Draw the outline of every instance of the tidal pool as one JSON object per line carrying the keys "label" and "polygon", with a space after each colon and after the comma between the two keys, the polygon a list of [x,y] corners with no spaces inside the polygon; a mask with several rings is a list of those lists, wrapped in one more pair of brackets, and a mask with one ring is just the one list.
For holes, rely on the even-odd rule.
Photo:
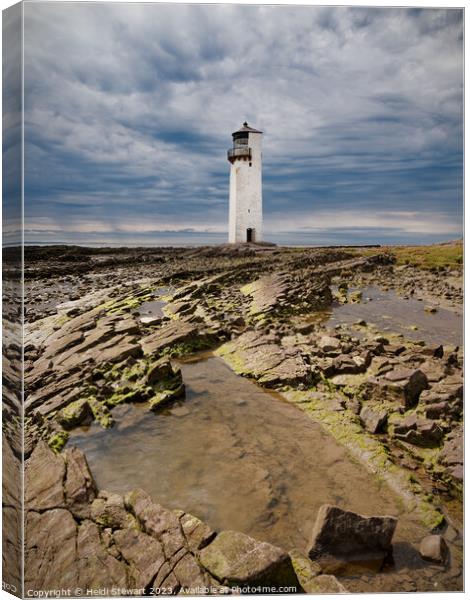
{"label": "tidal pool", "polygon": [[399,499],[373,477],[301,410],[234,373],[219,359],[213,357],[202,361],[181,364],[186,388],[186,399],[158,414],[150,413],[145,405],[123,405],[114,409],[115,427],[105,431],[95,424],[74,432],[69,443],[78,446],[85,452],[99,488],[121,493],[140,486],[163,505],[188,511],[205,520],[216,530],[235,529],[284,547],[306,548],[319,506],[329,502],[365,514],[403,514]]}
{"label": "tidal pool", "polygon": [[153,296],[157,299],[144,302],[139,308],[138,313],[141,318],[159,318],[164,316],[163,312],[163,308],[166,304],[166,301],[159,299],[169,293],[169,288],[159,288],[153,292]]}
{"label": "tidal pool", "polygon": [[352,324],[358,320],[363,319],[369,324],[384,332],[389,331],[402,334],[407,338],[413,340],[422,340],[428,343],[448,345],[462,345],[463,335],[463,320],[462,315],[447,309],[439,308],[436,313],[428,313],[423,309],[428,303],[410,298],[406,299],[399,296],[393,291],[385,291],[375,286],[370,286],[362,289],[362,301],[358,303],[338,304],[334,305],[331,312],[325,312],[323,321],[333,326],[339,324]]}

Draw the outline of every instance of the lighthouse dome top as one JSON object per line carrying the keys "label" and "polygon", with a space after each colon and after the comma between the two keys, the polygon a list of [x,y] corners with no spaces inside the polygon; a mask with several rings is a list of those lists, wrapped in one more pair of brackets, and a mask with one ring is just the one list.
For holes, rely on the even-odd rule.
{"label": "lighthouse dome top", "polygon": [[231,134],[234,135],[241,133],[263,133],[263,132],[253,128],[249,126],[247,122],[245,121],[240,129],[239,129]]}

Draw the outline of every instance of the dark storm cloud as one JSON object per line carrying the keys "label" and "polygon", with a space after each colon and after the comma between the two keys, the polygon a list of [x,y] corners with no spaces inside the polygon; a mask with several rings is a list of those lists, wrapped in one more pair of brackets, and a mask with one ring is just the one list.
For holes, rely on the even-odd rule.
{"label": "dark storm cloud", "polygon": [[228,196],[228,165],[225,156],[231,133],[245,118],[264,131],[264,201],[266,228],[269,233],[312,232],[312,241],[362,236],[425,241],[461,235],[462,183],[462,12],[457,10],[368,9],[275,6],[29,3],[25,4],[26,220],[29,240],[68,241],[151,241],[164,231],[223,232],[226,228]]}

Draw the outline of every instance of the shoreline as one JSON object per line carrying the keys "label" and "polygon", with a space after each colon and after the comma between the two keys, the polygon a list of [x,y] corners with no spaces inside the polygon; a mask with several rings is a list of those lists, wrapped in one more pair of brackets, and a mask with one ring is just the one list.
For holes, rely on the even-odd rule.
{"label": "shoreline", "polygon": [[[438,504],[460,503],[461,488],[462,350],[457,346],[407,339],[407,327],[418,330],[445,316],[447,305],[457,311],[462,301],[461,268],[458,261],[461,245],[456,245],[448,265],[436,264],[435,246],[411,258],[431,263],[430,269],[417,267],[403,259],[402,248],[330,248],[238,247],[162,248],[93,250],[75,255],[60,248],[27,248],[26,295],[26,455],[28,465],[43,443],[57,456],[69,455],[68,435],[77,427],[113,427],[113,407],[140,402],[159,415],[178,400],[184,406],[184,381],[175,361],[196,359],[201,351],[215,352],[240,376],[253,380],[264,389],[277,391],[317,423],[370,470],[396,488],[411,502],[429,530],[445,535],[453,556],[451,567],[435,572],[442,589],[460,589],[461,539],[458,510],[445,521]],[[363,297],[362,291],[371,285],[386,289],[396,313],[382,324],[373,322],[374,306],[380,318],[380,302]],[[364,580],[337,571],[337,583],[353,591],[375,590],[380,575],[372,574]],[[424,315],[419,327],[400,320],[412,304]],[[356,307],[372,318],[343,320],[341,307]],[[388,591],[400,591],[400,579],[392,569],[387,578]],[[416,589],[425,590],[427,585],[416,570],[409,570]],[[3,435],[14,445],[15,432],[6,428]],[[336,321],[317,317],[327,311],[337,314]],[[101,536],[105,529],[96,521]]]}

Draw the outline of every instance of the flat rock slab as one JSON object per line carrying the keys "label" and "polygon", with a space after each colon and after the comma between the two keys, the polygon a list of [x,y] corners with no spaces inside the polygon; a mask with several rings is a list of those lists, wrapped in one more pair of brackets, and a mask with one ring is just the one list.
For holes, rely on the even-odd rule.
{"label": "flat rock slab", "polygon": [[302,591],[290,557],[285,551],[265,542],[258,541],[240,532],[224,531],[218,535],[212,543],[200,552],[200,562],[214,577],[224,585],[233,586],[295,586],[298,591]]}
{"label": "flat rock slab", "polygon": [[312,534],[312,539],[309,550],[309,556],[313,559],[325,556],[332,556],[351,561],[374,560],[383,560],[391,550],[391,544],[397,523],[397,518],[390,516],[376,516],[368,517],[344,510],[336,506],[325,504],[319,510]]}
{"label": "flat rock slab", "polygon": [[268,315],[281,314],[285,312],[304,312],[323,309],[329,306],[332,301],[331,290],[321,276],[315,276],[307,282],[290,273],[274,273],[263,277],[241,288],[242,293],[251,297],[250,313],[251,317],[263,317]]}
{"label": "flat rock slab", "polygon": [[198,336],[198,328],[186,322],[174,321],[162,327],[157,331],[141,339],[141,343],[144,353],[148,355],[155,354],[174,344],[182,343],[186,343]]}
{"label": "flat rock slab", "polygon": [[232,367],[238,374],[255,378],[268,387],[278,384],[294,385],[303,382],[309,382],[312,377],[312,370],[298,351],[288,349],[277,343],[268,335],[262,335],[254,331],[250,331],[243,334],[233,341],[226,344],[219,349],[218,354],[225,358]]}

